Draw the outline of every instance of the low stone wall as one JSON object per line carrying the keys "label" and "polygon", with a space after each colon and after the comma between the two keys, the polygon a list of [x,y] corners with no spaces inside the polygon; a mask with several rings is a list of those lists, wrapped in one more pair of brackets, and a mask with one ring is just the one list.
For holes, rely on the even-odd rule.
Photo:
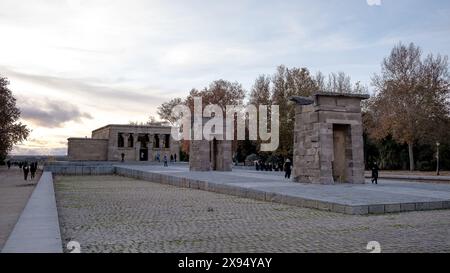
{"label": "low stone wall", "polygon": [[[143,165],[162,165],[162,162],[132,162],[134,163],[126,162],[125,163],[106,161],[78,161],[61,161],[59,162],[54,162],[46,163],[43,167],[43,171],[51,172],[55,175],[72,175],[76,176],[99,175],[110,175],[116,173],[115,166],[122,164]],[[189,163],[185,162],[177,162],[169,164],[174,165],[186,166]]]}
{"label": "low stone wall", "polygon": [[46,171],[51,172],[56,175],[72,175],[76,176],[93,175],[110,175],[115,173],[115,171],[114,166],[110,165],[112,166],[48,166],[44,167],[45,172]]}
{"label": "low stone wall", "polygon": [[[380,174],[378,178],[380,179],[393,180],[400,180],[419,181],[440,182],[450,182],[450,176],[428,176],[408,175],[399,175],[391,174],[393,175],[387,174]],[[369,179],[372,178],[371,174],[365,174],[365,178]]]}
{"label": "low stone wall", "polygon": [[51,172],[55,175],[73,175],[77,176],[88,175],[107,175],[114,174],[115,170],[113,164],[109,162],[56,162],[52,163],[47,163],[44,167],[44,171]]}

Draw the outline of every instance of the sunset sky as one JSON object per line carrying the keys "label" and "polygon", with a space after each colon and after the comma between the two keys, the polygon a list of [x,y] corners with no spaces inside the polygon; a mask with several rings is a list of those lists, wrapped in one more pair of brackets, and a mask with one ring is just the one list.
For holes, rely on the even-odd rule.
{"label": "sunset sky", "polygon": [[28,141],[15,147],[14,154],[66,154],[67,137],[89,137],[92,130],[107,124],[116,124],[147,120],[150,115],[157,117],[156,106],[176,96],[186,96],[191,88],[202,88],[214,80],[221,78],[242,83],[248,91],[256,77],[261,74],[273,74],[277,65],[308,67],[314,74],[319,70],[326,74],[343,70],[354,80],[370,86],[371,75],[380,72],[380,62],[399,41],[416,43],[427,53],[432,52],[450,55],[450,1],[387,0],[259,1],[208,1],[172,0],[160,1],[138,0],[0,0],[0,75],[8,77],[11,89],[18,100],[24,122],[33,130]]}

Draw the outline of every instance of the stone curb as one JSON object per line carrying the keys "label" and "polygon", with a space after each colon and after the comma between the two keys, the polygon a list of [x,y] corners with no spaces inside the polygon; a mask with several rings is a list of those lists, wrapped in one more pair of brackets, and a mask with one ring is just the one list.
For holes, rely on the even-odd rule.
{"label": "stone curb", "polygon": [[[446,182],[450,182],[450,177],[446,176],[417,176],[397,175],[380,175],[378,179],[395,180],[404,180],[423,181],[433,181]],[[367,179],[371,179],[371,175],[365,175],[366,180]]]}
{"label": "stone curb", "polygon": [[333,203],[317,200],[311,200],[296,196],[285,195],[271,192],[252,189],[230,185],[196,180],[192,179],[159,173],[129,169],[125,167],[115,166],[115,173],[122,176],[163,184],[186,188],[198,189],[212,192],[257,200],[277,203],[294,206],[321,210],[352,215],[363,215],[408,212],[412,211],[433,210],[446,209],[450,208],[450,201],[446,202],[431,202],[421,203],[399,204],[385,204],[363,205],[350,205]]}

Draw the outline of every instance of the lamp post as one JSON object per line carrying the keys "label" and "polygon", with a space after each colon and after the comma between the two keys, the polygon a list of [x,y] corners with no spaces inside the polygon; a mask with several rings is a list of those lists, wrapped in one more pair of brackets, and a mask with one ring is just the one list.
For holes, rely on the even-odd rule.
{"label": "lamp post", "polygon": [[437,152],[436,156],[437,160],[437,168],[436,175],[438,176],[440,175],[439,164],[439,150],[440,144],[438,141],[436,144],[437,148]]}

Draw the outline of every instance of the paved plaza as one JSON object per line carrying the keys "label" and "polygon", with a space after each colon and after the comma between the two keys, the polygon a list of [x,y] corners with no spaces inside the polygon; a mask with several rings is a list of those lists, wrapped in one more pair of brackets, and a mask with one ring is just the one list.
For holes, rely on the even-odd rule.
{"label": "paved plaza", "polygon": [[[365,247],[369,241],[379,241],[383,252],[450,252],[450,210],[425,211],[366,216],[350,215],[303,208],[209,192],[154,183],[117,176],[57,176],[54,182],[61,233],[64,245],[72,239],[81,243],[81,252],[292,252],[368,252]],[[249,180],[259,178],[256,173],[254,178],[248,176]]]}

